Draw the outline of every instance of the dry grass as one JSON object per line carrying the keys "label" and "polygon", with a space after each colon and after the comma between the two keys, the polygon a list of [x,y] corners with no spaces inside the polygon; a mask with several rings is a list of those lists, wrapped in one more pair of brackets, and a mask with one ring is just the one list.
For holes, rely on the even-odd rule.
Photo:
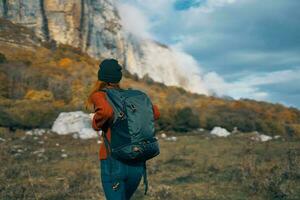
{"label": "dry grass", "polygon": [[[150,186],[148,196],[143,195],[143,185],[141,184],[133,199],[155,200],[160,199],[185,199],[189,200],[198,199],[253,199],[257,200],[270,199],[300,199],[300,148],[299,141],[292,141],[276,140],[265,143],[252,142],[247,135],[238,135],[227,138],[213,138],[203,134],[178,135],[178,141],[174,142],[161,140],[161,155],[148,163],[149,182]],[[70,136],[60,136],[50,133],[39,136],[26,135],[20,130],[11,133],[6,129],[1,129],[0,137],[6,140],[0,142],[0,156],[1,161],[0,176],[0,199],[6,200],[11,199],[50,199],[54,200],[69,199],[104,199],[99,176],[99,162],[97,158],[98,146],[95,139],[89,140],[82,140],[74,139]],[[63,153],[68,154],[66,158],[61,157]]]}

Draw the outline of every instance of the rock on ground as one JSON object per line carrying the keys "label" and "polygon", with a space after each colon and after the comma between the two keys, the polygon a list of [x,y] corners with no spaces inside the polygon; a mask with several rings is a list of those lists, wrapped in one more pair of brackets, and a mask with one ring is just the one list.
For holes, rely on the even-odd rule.
{"label": "rock on ground", "polygon": [[92,128],[91,121],[89,114],[87,114],[81,111],[76,111],[74,112],[64,112],[60,113],[58,117],[55,121],[52,127],[52,131],[55,132],[60,135],[74,134],[78,134],[78,137],[82,139],[96,138],[97,136],[97,132]]}
{"label": "rock on ground", "polygon": [[[261,134],[260,134],[256,131],[255,131],[253,136],[250,138],[253,140],[261,142],[266,142],[273,139],[272,137],[267,135]],[[278,138],[277,136],[276,139]]]}
{"label": "rock on ground", "polygon": [[225,128],[219,127],[214,127],[210,133],[213,135],[215,135],[221,137],[226,137],[230,135],[230,131],[229,133]]}

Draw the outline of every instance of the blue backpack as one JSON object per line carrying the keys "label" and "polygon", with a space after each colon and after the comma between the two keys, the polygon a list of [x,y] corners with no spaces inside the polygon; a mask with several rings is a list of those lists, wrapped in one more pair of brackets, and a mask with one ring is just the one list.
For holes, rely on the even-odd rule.
{"label": "blue backpack", "polygon": [[113,107],[114,115],[111,126],[111,138],[110,143],[104,133],[104,142],[110,156],[126,163],[135,163],[137,162],[144,163],[145,171],[144,177],[145,195],[147,191],[146,161],[160,154],[158,141],[155,136],[154,117],[152,103],[149,97],[143,92],[139,90],[129,89],[106,88],[101,90],[107,93],[107,99],[112,107]]}

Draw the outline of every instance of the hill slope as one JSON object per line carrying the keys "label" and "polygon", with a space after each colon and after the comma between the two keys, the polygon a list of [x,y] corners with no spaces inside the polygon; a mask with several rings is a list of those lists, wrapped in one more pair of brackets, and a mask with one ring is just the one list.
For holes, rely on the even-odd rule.
{"label": "hill slope", "polygon": [[[41,41],[32,30],[22,26],[13,24],[9,21],[0,19],[0,50],[1,56],[0,65],[1,97],[0,108],[1,112],[0,119],[0,126],[28,128],[39,127],[50,127],[59,112],[69,110],[84,110],[83,104],[93,83],[97,79],[98,61],[83,53],[78,49],[70,46]],[[121,83],[123,87],[132,87],[141,89],[149,94],[154,103],[158,104],[162,112],[162,116],[158,124],[159,129],[186,131],[200,126],[209,129],[215,126],[222,126],[230,130],[236,127],[243,131],[259,131],[269,135],[300,136],[300,111],[294,108],[287,108],[282,105],[243,99],[239,101],[228,99],[224,99],[191,93],[177,87],[172,87],[157,83],[147,76],[140,78],[131,74],[125,69],[125,76]]]}

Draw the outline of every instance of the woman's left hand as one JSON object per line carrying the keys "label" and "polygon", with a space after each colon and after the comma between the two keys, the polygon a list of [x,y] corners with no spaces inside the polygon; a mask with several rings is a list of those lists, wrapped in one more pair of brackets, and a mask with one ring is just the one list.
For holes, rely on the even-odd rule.
{"label": "woman's left hand", "polygon": [[93,118],[95,114],[96,113],[90,113],[89,116],[92,121],[93,119]]}

